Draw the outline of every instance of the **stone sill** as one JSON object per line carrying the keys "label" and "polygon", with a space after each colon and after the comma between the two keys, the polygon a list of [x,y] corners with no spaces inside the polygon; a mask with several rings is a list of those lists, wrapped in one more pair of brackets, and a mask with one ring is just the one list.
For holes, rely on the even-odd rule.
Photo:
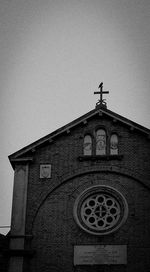
{"label": "stone sill", "polygon": [[122,160],[123,156],[124,155],[90,155],[92,156],[86,155],[82,155],[84,156],[79,156],[78,159],[80,161],[95,161],[99,160],[100,161],[105,160],[109,161],[110,160]]}

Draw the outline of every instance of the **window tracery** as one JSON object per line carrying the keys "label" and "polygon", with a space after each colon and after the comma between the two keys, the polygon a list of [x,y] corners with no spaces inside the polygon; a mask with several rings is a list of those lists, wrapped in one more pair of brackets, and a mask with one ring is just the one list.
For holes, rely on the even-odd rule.
{"label": "window tracery", "polygon": [[74,207],[74,217],[77,224],[85,231],[95,235],[103,235],[111,233],[117,230],[124,223],[127,218],[128,212],[128,206],[126,201],[123,195],[119,192],[113,188],[108,186],[96,185],[98,186],[93,186],[87,189],[76,199]]}

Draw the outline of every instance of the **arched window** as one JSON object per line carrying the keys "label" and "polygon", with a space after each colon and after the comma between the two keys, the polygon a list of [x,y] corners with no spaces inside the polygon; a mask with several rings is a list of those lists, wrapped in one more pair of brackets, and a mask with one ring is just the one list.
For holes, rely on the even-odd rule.
{"label": "arched window", "polygon": [[92,155],[92,137],[89,135],[85,135],[84,139],[84,143],[83,150],[84,155]]}
{"label": "arched window", "polygon": [[101,129],[100,129],[96,131],[96,155],[105,155],[106,153],[106,134],[105,130]]}
{"label": "arched window", "polygon": [[110,142],[110,154],[113,155],[118,155],[118,138],[117,133],[116,135],[115,133],[111,135]]}

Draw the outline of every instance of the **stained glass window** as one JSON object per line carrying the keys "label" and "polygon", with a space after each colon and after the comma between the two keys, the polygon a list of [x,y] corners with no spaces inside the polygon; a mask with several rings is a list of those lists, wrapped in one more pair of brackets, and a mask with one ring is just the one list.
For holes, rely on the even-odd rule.
{"label": "stained glass window", "polygon": [[106,153],[106,134],[105,130],[101,129],[100,129],[96,131],[96,155],[105,155]]}
{"label": "stained glass window", "polygon": [[84,155],[92,155],[92,139],[90,135],[86,135],[84,138]]}
{"label": "stained glass window", "polygon": [[110,140],[110,154],[113,155],[117,155],[118,153],[118,138],[117,134],[112,134]]}

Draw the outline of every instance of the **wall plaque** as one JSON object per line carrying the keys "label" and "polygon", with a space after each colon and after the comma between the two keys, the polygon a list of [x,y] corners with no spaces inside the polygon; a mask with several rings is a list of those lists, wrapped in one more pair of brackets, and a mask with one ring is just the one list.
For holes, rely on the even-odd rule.
{"label": "wall plaque", "polygon": [[123,264],[127,264],[127,246],[125,245],[76,245],[78,246],[74,246],[74,265],[108,265],[112,264],[116,265]]}
{"label": "wall plaque", "polygon": [[40,166],[40,178],[51,178],[51,164],[43,164],[41,165]]}

